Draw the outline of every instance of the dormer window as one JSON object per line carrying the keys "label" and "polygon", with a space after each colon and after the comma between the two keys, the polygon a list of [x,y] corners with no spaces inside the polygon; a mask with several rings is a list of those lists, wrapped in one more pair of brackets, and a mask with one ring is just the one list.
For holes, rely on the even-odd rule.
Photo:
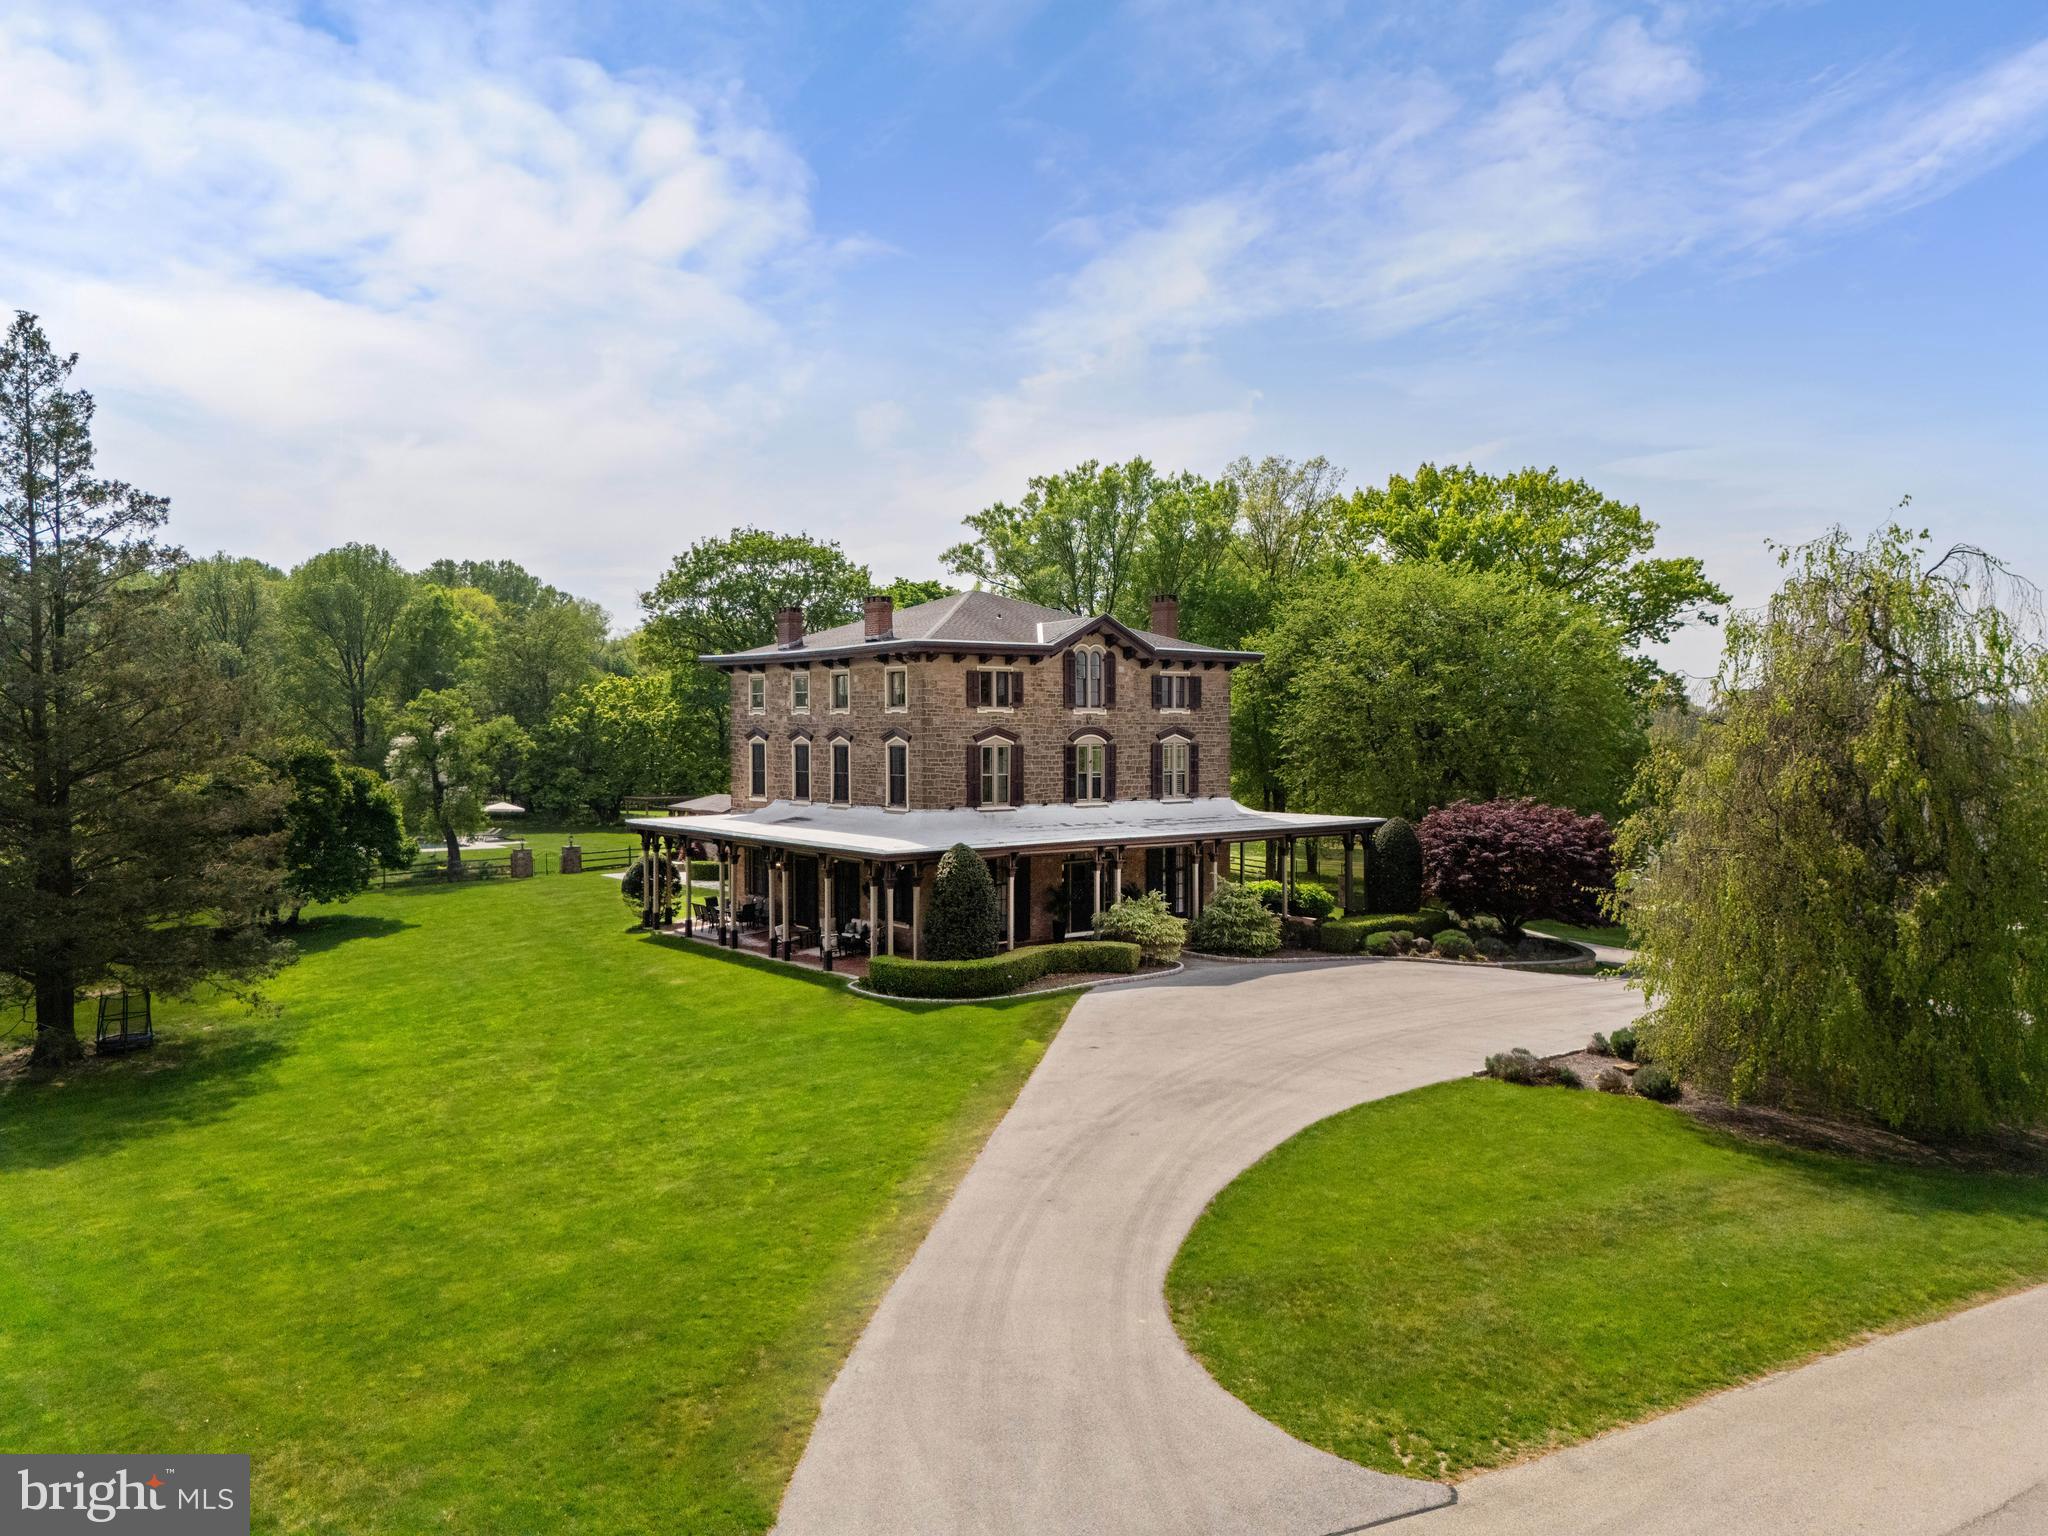
{"label": "dormer window", "polygon": [[810,675],[808,669],[791,671],[790,706],[792,712],[808,712],[810,708]]}

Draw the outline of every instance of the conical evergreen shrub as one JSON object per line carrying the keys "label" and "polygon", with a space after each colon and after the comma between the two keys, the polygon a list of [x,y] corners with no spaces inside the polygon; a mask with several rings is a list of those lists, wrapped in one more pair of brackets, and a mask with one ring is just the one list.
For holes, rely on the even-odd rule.
{"label": "conical evergreen shrub", "polygon": [[1373,832],[1366,874],[1366,891],[1369,910],[1375,913],[1413,913],[1421,907],[1424,871],[1422,849],[1415,828],[1405,819],[1394,816]]}
{"label": "conical evergreen shrub", "polygon": [[934,960],[972,960],[995,955],[999,936],[999,913],[994,884],[984,860],[965,844],[956,844],[940,859],[924,930],[924,957]]}

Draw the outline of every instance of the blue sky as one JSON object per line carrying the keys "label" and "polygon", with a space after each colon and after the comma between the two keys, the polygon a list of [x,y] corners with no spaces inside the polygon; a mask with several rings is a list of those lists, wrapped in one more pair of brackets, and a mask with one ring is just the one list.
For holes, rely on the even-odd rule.
{"label": "blue sky", "polygon": [[[1274,5],[993,3],[503,6],[3,3],[0,25],[0,301],[38,310],[100,397],[105,466],[172,499],[178,538],[289,563],[344,537],[374,538],[414,565],[443,554],[514,556],[631,620],[635,595],[687,541],[747,521],[834,537],[885,574],[931,575],[961,516],[1079,459],[1132,456],[1212,473],[1240,453],[1325,454],[1362,484],[1429,459],[1559,466],[1643,507],[1745,602],[1769,590],[1769,541],[1878,522],[1904,494],[1938,539],[1972,539],[2047,580],[2039,488],[2048,478],[2048,17],[2037,5],[1832,3]],[[1695,674],[1712,670],[1712,634],[1681,639],[1666,659]]]}

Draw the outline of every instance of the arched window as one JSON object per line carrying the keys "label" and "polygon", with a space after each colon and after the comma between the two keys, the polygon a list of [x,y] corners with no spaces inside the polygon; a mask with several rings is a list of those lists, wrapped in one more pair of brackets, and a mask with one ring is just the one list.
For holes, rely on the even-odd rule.
{"label": "arched window", "polygon": [[766,750],[767,742],[757,736],[749,743],[749,792],[752,799],[763,800],[767,798]]}
{"label": "arched window", "polygon": [[1102,801],[1110,798],[1110,786],[1107,743],[1100,736],[1084,736],[1075,741],[1072,746],[1073,768],[1071,798],[1078,802]]}
{"label": "arched window", "polygon": [[833,803],[842,805],[851,802],[851,743],[843,738],[834,740],[830,747],[831,777],[831,798]]}
{"label": "arched window", "polygon": [[885,742],[886,764],[886,807],[892,809],[908,809],[908,762],[909,744],[907,738],[891,737]]}
{"label": "arched window", "polygon": [[1077,709],[1101,709],[1113,704],[1113,685],[1109,676],[1109,668],[1113,665],[1105,649],[1098,645],[1078,646],[1070,653],[1072,670],[1069,705]]}
{"label": "arched window", "polygon": [[1191,794],[1190,781],[1190,742],[1187,738],[1171,737],[1159,742],[1159,797],[1164,798],[1186,798]]}

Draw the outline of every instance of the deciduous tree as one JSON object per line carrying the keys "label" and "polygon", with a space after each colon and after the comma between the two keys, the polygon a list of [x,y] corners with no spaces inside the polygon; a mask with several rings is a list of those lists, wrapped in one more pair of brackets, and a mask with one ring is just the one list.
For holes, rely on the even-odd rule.
{"label": "deciduous tree", "polygon": [[314,742],[283,743],[269,755],[270,766],[289,793],[283,807],[284,857],[283,897],[287,923],[295,926],[303,906],[312,901],[344,901],[367,888],[379,869],[398,870],[408,867],[418,851],[404,831],[401,806],[391,787],[370,771],[338,759],[332,751]]}
{"label": "deciduous tree", "polygon": [[1613,885],[1612,831],[1605,818],[1523,798],[1479,802],[1463,801],[1434,809],[1415,830],[1422,850],[1426,886],[1432,900],[1463,915],[1487,914],[1516,932],[1531,918],[1550,918],[1573,923],[1595,922]]}
{"label": "deciduous tree", "polygon": [[412,828],[419,836],[439,839],[445,848],[448,869],[452,872],[461,866],[461,839],[482,829],[486,821],[480,768],[474,754],[476,722],[467,702],[452,689],[422,693],[397,711],[386,771]]}
{"label": "deciduous tree", "polygon": [[289,573],[280,604],[295,701],[306,725],[322,739],[366,765],[373,757],[373,711],[403,654],[401,622],[416,583],[384,549],[353,542],[314,556]]}
{"label": "deciduous tree", "polygon": [[1997,564],[1968,549],[1930,560],[1926,537],[1890,526],[1859,547],[1840,531],[1782,555],[1789,576],[1764,610],[1735,618],[1710,709],[1649,782],[1656,801],[1623,826],[1620,911],[1631,927],[1652,1012],[1646,1033],[1656,1055],[1684,1076],[1742,1099],[1789,1100],[1866,1112],[1895,1127],[1942,1134],[2041,1121],[2048,1105],[2048,735],[2041,708],[2048,672],[2027,597],[2010,591]]}

